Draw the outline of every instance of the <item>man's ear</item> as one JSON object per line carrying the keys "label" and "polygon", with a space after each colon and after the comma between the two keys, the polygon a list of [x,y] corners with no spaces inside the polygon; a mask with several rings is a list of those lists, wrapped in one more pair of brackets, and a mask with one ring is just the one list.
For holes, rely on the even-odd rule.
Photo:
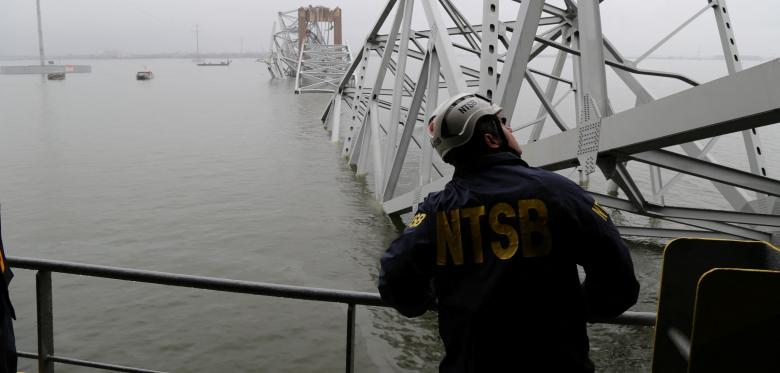
{"label": "man's ear", "polygon": [[485,145],[492,149],[498,149],[502,144],[502,142],[500,138],[490,133],[484,133],[483,138]]}

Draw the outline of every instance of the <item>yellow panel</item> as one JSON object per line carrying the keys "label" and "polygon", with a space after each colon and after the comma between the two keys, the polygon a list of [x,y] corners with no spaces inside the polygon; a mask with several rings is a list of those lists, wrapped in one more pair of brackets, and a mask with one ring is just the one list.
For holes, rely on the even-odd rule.
{"label": "yellow panel", "polygon": [[707,272],[700,279],[697,293],[691,342],[691,357],[689,365],[689,372],[780,372],[780,304],[780,271],[741,269],[724,269],[718,268]]}
{"label": "yellow panel", "polygon": [[700,277],[705,273],[715,268],[780,269],[780,250],[765,242],[690,238],[682,238],[669,242],[664,251],[654,344],[652,371],[656,373],[679,372],[686,372],[688,364],[668,337],[668,330],[671,326],[679,330],[687,337],[691,335],[696,288]]}

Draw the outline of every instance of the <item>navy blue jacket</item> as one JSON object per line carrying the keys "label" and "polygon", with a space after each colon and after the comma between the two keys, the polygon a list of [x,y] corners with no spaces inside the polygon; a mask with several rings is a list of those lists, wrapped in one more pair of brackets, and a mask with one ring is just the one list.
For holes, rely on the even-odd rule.
{"label": "navy blue jacket", "polygon": [[[382,299],[408,317],[418,316],[433,308],[438,309],[439,332],[445,346],[445,357],[440,365],[440,372],[593,372],[593,365],[588,356],[586,321],[619,315],[636,302],[639,287],[628,250],[606,212],[576,184],[555,173],[530,167],[515,154],[498,153],[482,157],[467,165],[457,168],[453,178],[442,191],[428,195],[407,227],[382,256],[379,289]],[[577,265],[582,266],[586,274],[584,282],[580,282]]]}
{"label": "navy blue jacket", "polygon": [[7,262],[2,241],[2,237],[0,237],[0,275],[3,279],[0,283],[0,373],[13,373],[17,372],[17,352],[15,342],[15,337],[12,323],[12,319],[16,318],[13,307],[10,300],[8,287],[13,276],[13,272]]}

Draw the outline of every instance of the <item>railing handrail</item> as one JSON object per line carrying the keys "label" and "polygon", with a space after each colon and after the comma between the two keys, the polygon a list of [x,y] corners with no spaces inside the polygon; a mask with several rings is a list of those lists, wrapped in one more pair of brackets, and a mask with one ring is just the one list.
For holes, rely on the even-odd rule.
{"label": "railing handrail", "polygon": [[[54,272],[138,282],[238,293],[337,303],[348,304],[347,342],[347,372],[353,372],[353,363],[355,305],[389,307],[377,293],[320,288],[238,280],[201,276],[188,275],[154,271],[62,261],[21,257],[6,257],[11,268],[34,270],[47,274],[44,286],[36,285],[37,289],[47,288],[47,294],[37,294],[39,302],[51,302],[51,279],[48,274]],[[38,356],[39,366],[45,363],[58,362],[84,366],[99,367],[110,370],[130,372],[155,372],[141,369],[93,362],[47,354],[43,356],[26,353],[19,353],[23,357]],[[637,312],[629,311],[615,318],[599,320],[600,323],[627,325],[655,326],[656,314],[651,312]],[[46,348],[40,341],[41,311],[45,314],[44,320],[51,318],[50,304],[47,313],[45,304],[43,311],[38,303],[39,323],[39,349]],[[38,369],[43,372],[52,369]]]}
{"label": "railing handrail", "polygon": [[[357,305],[390,307],[381,300],[380,294],[366,292],[330,289],[260,282],[245,281],[211,277],[169,273],[110,266],[88,264],[73,262],[21,257],[7,257],[8,261],[12,268],[20,268],[32,270],[44,270],[48,271],[139,282],[231,292],[308,300],[343,303],[351,303]],[[654,326],[656,313],[628,311],[614,319],[606,319],[599,322],[612,324]]]}
{"label": "railing handrail", "polygon": [[214,290],[219,291],[281,297],[307,300],[355,304],[371,306],[386,306],[378,294],[365,292],[329,289],[238,280],[201,276],[187,275],[109,266],[86,264],[73,262],[21,257],[7,257],[8,261],[12,268],[19,268],[89,276],[156,284]]}

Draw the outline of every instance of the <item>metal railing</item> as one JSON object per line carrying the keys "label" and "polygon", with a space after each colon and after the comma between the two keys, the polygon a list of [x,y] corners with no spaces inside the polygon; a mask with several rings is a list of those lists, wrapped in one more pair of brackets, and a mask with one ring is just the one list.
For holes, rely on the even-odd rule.
{"label": "metal railing", "polygon": [[[90,361],[55,355],[53,333],[52,283],[51,276],[52,272],[174,286],[213,290],[232,293],[238,293],[337,303],[342,303],[348,305],[346,332],[346,372],[350,373],[354,371],[354,345],[356,305],[388,307],[376,293],[337,290],[225,279],[151,271],[50,260],[18,257],[8,257],[8,262],[15,269],[36,270],[36,305],[38,340],[38,354],[18,351],[18,357],[38,359],[38,372],[43,373],[53,373],[55,363],[59,363],[121,372],[146,373],[163,373],[158,371]],[[627,312],[616,318],[602,321],[611,324],[654,326],[656,317],[654,313],[642,312]]]}

